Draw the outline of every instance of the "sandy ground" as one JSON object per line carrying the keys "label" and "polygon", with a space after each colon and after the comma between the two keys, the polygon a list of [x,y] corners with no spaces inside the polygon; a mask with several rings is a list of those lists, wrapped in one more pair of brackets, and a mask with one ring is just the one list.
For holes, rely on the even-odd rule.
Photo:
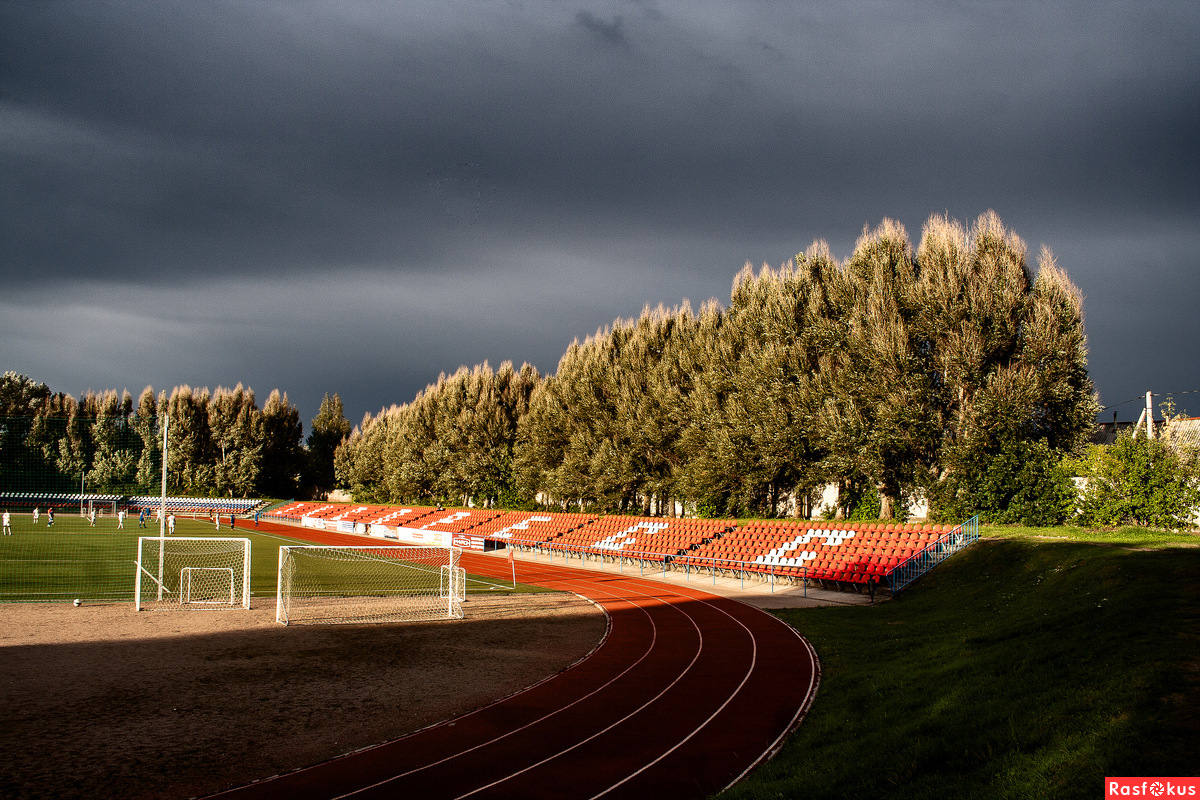
{"label": "sandy ground", "polygon": [[280,626],[274,622],[274,604],[245,611],[183,611],[135,612],[131,605],[0,605],[0,798],[169,798],[201,795],[317,762],[398,736],[481,706],[560,671],[592,650],[603,637],[607,621],[594,605],[569,594],[535,594],[496,598],[470,597],[464,620],[414,624]]}

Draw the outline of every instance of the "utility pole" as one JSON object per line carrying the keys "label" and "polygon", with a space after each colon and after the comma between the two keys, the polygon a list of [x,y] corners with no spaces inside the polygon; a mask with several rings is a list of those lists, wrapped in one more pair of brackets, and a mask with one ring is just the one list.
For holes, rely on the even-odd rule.
{"label": "utility pole", "polygon": [[1146,408],[1147,438],[1150,439],[1155,439],[1155,434],[1152,405],[1152,395],[1151,391],[1146,391]]}

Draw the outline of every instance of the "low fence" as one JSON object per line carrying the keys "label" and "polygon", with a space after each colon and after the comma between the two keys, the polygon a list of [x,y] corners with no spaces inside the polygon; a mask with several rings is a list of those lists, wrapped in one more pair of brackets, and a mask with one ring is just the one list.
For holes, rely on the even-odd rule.
{"label": "low fence", "polygon": [[974,516],[938,539],[894,568],[888,575],[888,585],[893,596],[904,590],[908,586],[950,556],[971,545],[979,539],[978,516]]}
{"label": "low fence", "polygon": [[639,576],[665,575],[671,572],[684,575],[685,581],[703,577],[711,580],[714,586],[719,577],[738,580],[743,588],[747,581],[768,584],[773,593],[778,586],[794,587],[802,584],[806,596],[809,579],[807,567],[789,567],[750,562],[742,562],[684,554],[643,551],[620,550],[604,551],[593,547],[509,542],[518,551],[535,552],[549,557],[551,561],[560,556],[565,563],[577,559],[583,568],[590,562],[596,564],[617,565],[619,571],[636,571]]}

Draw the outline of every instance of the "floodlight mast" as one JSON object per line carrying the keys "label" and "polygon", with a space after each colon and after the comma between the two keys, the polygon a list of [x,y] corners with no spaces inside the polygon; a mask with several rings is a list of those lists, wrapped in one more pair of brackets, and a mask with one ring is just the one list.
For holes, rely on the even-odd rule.
{"label": "floodlight mast", "polygon": [[164,544],[166,525],[167,460],[168,446],[169,413],[163,415],[163,435],[161,488],[159,522],[160,534],[160,545],[158,549],[158,595],[157,599],[161,602],[163,593],[164,561]]}
{"label": "floodlight mast", "polygon": [[169,421],[169,414],[163,416],[163,435],[162,458],[161,483],[160,513],[159,516],[160,538],[165,537],[166,515],[167,468],[168,435]]}

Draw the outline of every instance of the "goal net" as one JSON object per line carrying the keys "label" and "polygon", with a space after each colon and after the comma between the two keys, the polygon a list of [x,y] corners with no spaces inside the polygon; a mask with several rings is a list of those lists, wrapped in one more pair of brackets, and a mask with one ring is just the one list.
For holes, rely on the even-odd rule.
{"label": "goal net", "polygon": [[200,609],[250,607],[250,569],[251,547],[249,539],[226,537],[139,537],[135,584],[135,605],[138,610],[157,608],[191,608]]}
{"label": "goal net", "polygon": [[437,619],[459,619],[463,617],[462,603],[465,598],[465,570],[458,567],[461,549],[449,547],[381,545],[377,546],[284,546],[280,547],[277,598],[277,621],[284,623],[344,623],[397,622]]}
{"label": "goal net", "polygon": [[93,513],[98,517],[115,517],[118,510],[118,501],[114,498],[87,498],[83,495],[86,499],[81,502],[81,515],[90,518]]}

